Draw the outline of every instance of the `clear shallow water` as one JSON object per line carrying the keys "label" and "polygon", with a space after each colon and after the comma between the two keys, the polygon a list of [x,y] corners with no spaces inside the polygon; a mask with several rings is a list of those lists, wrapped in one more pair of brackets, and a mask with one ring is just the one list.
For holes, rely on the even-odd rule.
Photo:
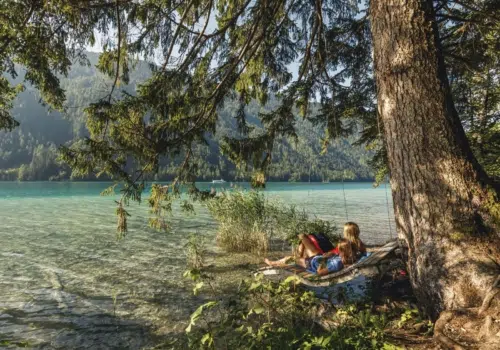
{"label": "clear shallow water", "polygon": [[[113,198],[98,195],[109,183],[60,183],[38,182],[28,183],[0,182],[0,341],[27,342],[31,347],[64,349],[85,348],[93,349],[124,348],[138,349],[153,346],[168,333],[182,331],[188,316],[199,304],[204,296],[193,298],[190,284],[182,279],[186,259],[183,252],[188,234],[194,232],[205,236],[212,243],[216,227],[205,209],[196,205],[196,215],[173,215],[174,232],[168,234],[155,232],[147,227],[148,210],[146,204],[130,206],[129,232],[125,240],[115,241],[116,218]],[[319,218],[332,219],[340,225],[346,221],[342,184],[300,183],[270,183],[265,192],[271,196],[277,196],[289,204],[294,204]],[[355,221],[360,225],[363,239],[370,243],[380,243],[390,238],[385,187],[373,189],[371,183],[345,183],[345,190],[349,220]],[[221,255],[213,245],[209,245],[209,255],[215,257]],[[392,202],[390,211],[393,236]]]}

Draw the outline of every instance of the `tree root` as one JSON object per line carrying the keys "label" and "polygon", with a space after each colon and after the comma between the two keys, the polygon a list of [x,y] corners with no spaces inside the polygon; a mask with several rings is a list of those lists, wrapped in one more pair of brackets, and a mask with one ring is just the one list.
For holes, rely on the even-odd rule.
{"label": "tree root", "polygon": [[478,335],[479,339],[488,339],[492,336],[491,331],[493,321],[491,316],[486,316],[485,321]]}
{"label": "tree root", "polygon": [[435,323],[434,330],[434,339],[439,343],[443,345],[446,349],[461,350],[465,350],[460,344],[455,341],[444,334],[444,330],[446,323],[450,321],[454,317],[454,313],[451,311],[445,311],[441,313],[438,319]]}
{"label": "tree root", "polygon": [[493,299],[500,291],[500,274],[488,291],[479,310],[478,314],[481,315],[488,309]]}

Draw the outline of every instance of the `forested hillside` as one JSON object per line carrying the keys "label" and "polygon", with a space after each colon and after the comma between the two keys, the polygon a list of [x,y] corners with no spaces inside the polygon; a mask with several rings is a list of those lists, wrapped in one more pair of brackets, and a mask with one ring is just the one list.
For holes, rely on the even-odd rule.
{"label": "forested hillside", "polygon": [[[71,170],[57,160],[59,145],[68,145],[87,136],[83,110],[90,103],[109,93],[110,79],[96,70],[97,54],[89,53],[90,66],[75,64],[67,77],[61,77],[61,85],[65,89],[67,98],[64,113],[50,110],[39,102],[39,96],[36,90],[29,87],[19,95],[14,105],[13,116],[22,124],[11,132],[0,132],[0,180],[59,180],[72,179]],[[361,146],[353,146],[356,136],[330,146],[327,153],[322,156],[320,140],[323,131],[307,120],[297,117],[296,125],[297,139],[288,138],[277,141],[273,154],[273,162],[269,170],[269,180],[295,181],[327,181],[339,180],[343,177],[350,180],[367,180],[373,177],[370,166],[371,153]],[[219,152],[219,142],[223,136],[237,136],[236,116],[238,108],[238,102],[227,101],[219,113],[221,117],[215,135],[207,134],[208,145],[196,147],[195,154],[199,180],[210,180],[216,178],[223,178],[227,180],[249,178],[249,169],[239,169]],[[124,90],[133,94],[137,84],[145,80],[149,75],[149,66],[139,61],[130,75],[130,82]],[[180,159],[163,159],[157,179],[164,180],[172,178]],[[257,116],[262,110],[256,102],[247,106],[246,113],[258,134],[260,127]],[[278,101],[270,101],[268,108],[274,107]]]}

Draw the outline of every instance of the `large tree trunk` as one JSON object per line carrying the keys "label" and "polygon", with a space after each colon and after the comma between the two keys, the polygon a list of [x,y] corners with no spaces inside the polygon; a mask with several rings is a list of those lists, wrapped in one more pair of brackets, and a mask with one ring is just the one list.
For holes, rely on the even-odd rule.
{"label": "large tree trunk", "polygon": [[473,306],[480,304],[488,288],[498,274],[498,267],[491,258],[498,260],[499,250],[498,224],[500,220],[500,207],[498,201],[498,189],[494,187],[472,154],[452,100],[438,37],[432,2],[428,0],[371,0],[370,16],[374,47],[375,71],[379,114],[382,118],[390,170],[395,214],[399,237],[407,242],[409,249],[409,270],[413,287],[422,309],[435,320],[443,309]]}

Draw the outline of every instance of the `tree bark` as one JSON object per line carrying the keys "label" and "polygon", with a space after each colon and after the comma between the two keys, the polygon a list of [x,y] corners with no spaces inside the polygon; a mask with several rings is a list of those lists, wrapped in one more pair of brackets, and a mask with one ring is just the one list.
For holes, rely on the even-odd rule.
{"label": "tree bark", "polygon": [[377,87],[378,111],[384,125],[384,139],[387,148],[395,215],[399,237],[407,242],[409,249],[408,267],[413,288],[423,310],[435,321],[442,310],[462,307],[478,306],[498,274],[499,245],[498,226],[500,219],[500,207],[498,201],[498,189],[489,179],[473,155],[453,103],[446,72],[431,0],[371,0],[370,17],[374,48],[375,72]]}

